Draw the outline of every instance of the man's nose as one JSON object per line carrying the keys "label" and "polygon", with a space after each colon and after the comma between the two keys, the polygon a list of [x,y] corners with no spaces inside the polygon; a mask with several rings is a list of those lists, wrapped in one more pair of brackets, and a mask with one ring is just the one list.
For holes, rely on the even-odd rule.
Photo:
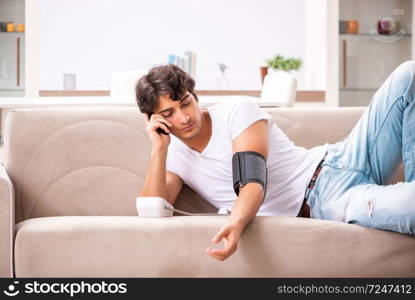
{"label": "man's nose", "polygon": [[179,113],[179,117],[180,123],[185,124],[187,124],[189,122],[190,116],[189,116],[182,111],[180,109]]}

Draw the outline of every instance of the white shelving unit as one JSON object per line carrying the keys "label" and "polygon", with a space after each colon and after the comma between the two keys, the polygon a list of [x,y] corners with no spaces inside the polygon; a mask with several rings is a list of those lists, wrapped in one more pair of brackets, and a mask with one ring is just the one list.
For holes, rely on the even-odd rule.
{"label": "white shelving unit", "polygon": [[[331,0],[328,11],[328,27],[336,27],[336,31],[328,29],[328,54],[331,66],[327,73],[328,77],[327,94],[330,99],[330,106],[367,106],[375,92],[394,69],[403,62],[414,58],[414,40],[412,35],[414,26],[414,9],[413,0]],[[385,18],[391,18],[399,23],[401,31],[394,35],[378,35],[377,30],[377,22]],[[358,34],[339,34],[339,20],[357,20],[359,24]]]}
{"label": "white shelving unit", "polygon": [[[25,95],[25,45],[26,41],[25,36],[25,32],[0,32],[0,97],[20,97]],[[25,0],[0,0],[0,22],[13,22],[17,28],[17,24],[25,24]]]}

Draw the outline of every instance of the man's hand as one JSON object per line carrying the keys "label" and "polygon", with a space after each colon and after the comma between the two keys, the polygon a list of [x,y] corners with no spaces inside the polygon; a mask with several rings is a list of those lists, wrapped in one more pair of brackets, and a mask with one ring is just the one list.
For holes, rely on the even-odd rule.
{"label": "man's hand", "polygon": [[158,127],[159,128],[163,129],[166,133],[170,134],[170,130],[169,127],[172,127],[172,124],[165,119],[162,115],[156,114],[152,114],[150,120],[146,114],[145,114],[146,131],[149,137],[153,147],[153,149],[160,150],[166,150],[170,142],[170,136],[162,134],[157,132]]}
{"label": "man's hand", "polygon": [[226,224],[228,225],[223,226],[219,232],[215,236],[211,241],[216,244],[220,242],[224,237],[225,241],[225,247],[222,249],[213,249],[209,247],[206,249],[206,253],[216,259],[220,261],[224,261],[226,259],[231,255],[237,250],[237,246],[243,229],[239,226],[231,224]]}

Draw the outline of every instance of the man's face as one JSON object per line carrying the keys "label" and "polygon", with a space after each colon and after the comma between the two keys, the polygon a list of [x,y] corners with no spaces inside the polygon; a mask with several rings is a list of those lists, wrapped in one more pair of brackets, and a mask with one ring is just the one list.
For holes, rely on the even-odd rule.
{"label": "man's face", "polygon": [[175,101],[170,98],[170,95],[164,95],[160,96],[157,108],[155,109],[155,113],[162,115],[162,116],[173,125],[169,128],[172,134],[182,140],[190,140],[196,137],[200,133],[202,126],[202,115],[196,100],[192,94],[188,92],[186,92],[181,100]]}

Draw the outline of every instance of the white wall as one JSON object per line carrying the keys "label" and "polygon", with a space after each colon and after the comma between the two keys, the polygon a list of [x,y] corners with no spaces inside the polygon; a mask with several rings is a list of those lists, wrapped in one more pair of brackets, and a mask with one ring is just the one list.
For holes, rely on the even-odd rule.
{"label": "white wall", "polygon": [[[186,50],[197,51],[197,72],[196,77],[198,89],[216,89],[217,63],[223,61],[229,66],[230,89],[261,89],[259,67],[265,60],[277,53],[292,57],[306,58],[306,0],[248,0],[230,1],[216,0],[204,1],[176,0],[172,1],[164,0],[141,1],[127,0],[43,0],[38,2],[40,12],[38,29],[39,33],[39,89],[44,90],[62,89],[62,74],[69,72],[77,73],[77,90],[109,90],[112,72],[150,67],[156,64],[166,63],[168,55],[172,53],[180,54]],[[324,89],[324,81],[313,78],[312,71],[306,69],[314,66],[305,64],[297,74],[299,81],[299,89]],[[316,74],[319,79],[325,74],[319,69]],[[324,57],[320,50],[320,59]]]}
{"label": "white wall", "polygon": [[325,3],[326,19],[325,17],[326,26],[325,30],[326,42],[326,62],[327,60],[326,69],[326,81],[325,104],[328,106],[336,107],[339,106],[339,0],[323,0]]}
{"label": "white wall", "polygon": [[38,4],[38,0],[25,0],[26,38],[26,59],[25,72],[26,82],[25,97],[39,97],[40,77],[39,75],[41,70],[40,65],[40,31],[39,27],[40,23],[40,8]]}
{"label": "white wall", "polygon": [[326,0],[306,0],[305,32],[304,30],[305,37],[306,53],[305,51],[304,67],[305,73],[304,88],[310,90],[317,89],[324,90],[326,89],[327,47],[327,35],[326,31],[327,25],[327,10],[326,6],[327,6]]}

